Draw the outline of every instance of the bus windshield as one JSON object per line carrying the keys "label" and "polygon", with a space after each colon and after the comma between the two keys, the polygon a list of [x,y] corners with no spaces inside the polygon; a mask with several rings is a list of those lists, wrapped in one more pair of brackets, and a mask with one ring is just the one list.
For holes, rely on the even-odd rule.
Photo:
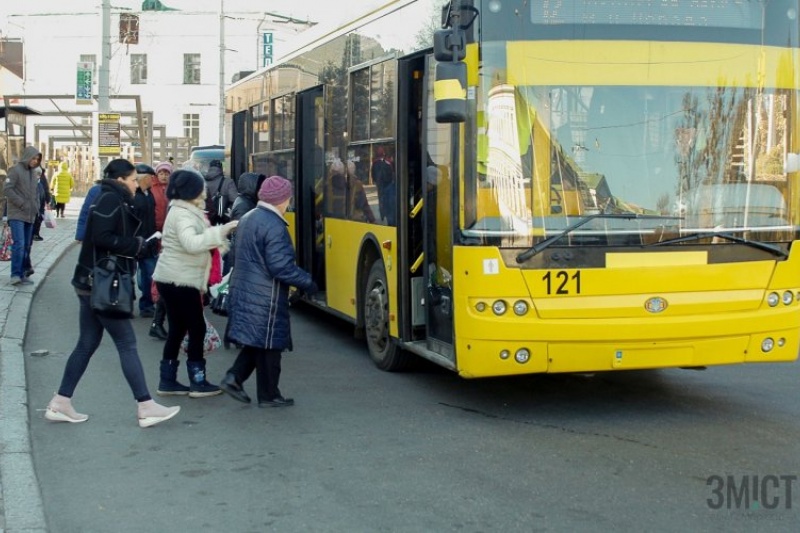
{"label": "bus windshield", "polygon": [[[462,234],[470,241],[513,247],[528,246],[560,233],[582,218],[596,214],[648,215],[643,217],[595,217],[559,241],[557,245],[642,245],[695,233],[732,232],[744,238],[765,242],[787,242],[796,238],[798,209],[796,187],[783,165],[797,146],[793,125],[797,92],[781,68],[781,61],[788,61],[797,50],[757,47],[749,44],[693,42],[667,44],[617,41],[606,38],[579,42],[529,40],[481,42],[483,62],[476,99],[475,171],[467,174]],[[541,12],[519,24],[529,28],[570,26],[582,17],[574,10],[546,20]],[[752,1],[721,2],[747,6],[745,20],[736,19],[729,8],[716,26],[753,28]],[[563,6],[592,6],[594,2],[557,2]],[[484,14],[484,25],[492,27],[492,14]],[[626,15],[629,26],[638,18]]]}

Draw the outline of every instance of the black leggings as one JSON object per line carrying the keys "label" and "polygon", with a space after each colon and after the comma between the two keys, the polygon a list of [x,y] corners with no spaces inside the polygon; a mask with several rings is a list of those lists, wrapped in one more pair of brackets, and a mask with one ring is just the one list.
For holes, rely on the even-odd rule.
{"label": "black leggings", "polygon": [[55,211],[57,216],[62,217],[64,216],[65,204],[66,203],[56,203]]}
{"label": "black leggings", "polygon": [[181,343],[188,331],[189,337],[187,357],[189,361],[204,360],[203,345],[206,328],[203,306],[202,296],[199,289],[166,283],[156,282],[157,287],[160,297],[166,306],[167,319],[169,323],[168,336],[163,349],[163,359],[172,360],[178,359]]}

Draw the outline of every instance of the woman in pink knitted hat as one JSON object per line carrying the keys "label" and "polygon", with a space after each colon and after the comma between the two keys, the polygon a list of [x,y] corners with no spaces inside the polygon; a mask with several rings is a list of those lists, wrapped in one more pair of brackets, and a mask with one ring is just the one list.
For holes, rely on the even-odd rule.
{"label": "woman in pink knitted hat", "polygon": [[258,407],[282,407],[294,405],[294,399],[283,397],[278,387],[281,370],[281,355],[284,350],[291,349],[289,306],[289,287],[293,286],[311,295],[318,290],[309,273],[296,265],[295,252],[284,216],[293,195],[292,182],[278,176],[265,179],[259,190],[257,207],[243,216],[237,229],[235,267],[232,271],[229,288],[228,341],[243,346],[236,360],[220,383],[220,388],[235,399],[247,403],[252,401],[241,386],[256,369]]}

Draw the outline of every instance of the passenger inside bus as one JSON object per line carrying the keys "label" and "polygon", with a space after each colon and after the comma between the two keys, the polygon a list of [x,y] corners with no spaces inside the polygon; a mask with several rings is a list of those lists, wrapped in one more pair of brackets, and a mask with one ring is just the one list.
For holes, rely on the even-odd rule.
{"label": "passenger inside bus", "polygon": [[363,186],[356,176],[355,163],[348,160],[346,172],[344,163],[337,159],[331,163],[328,177],[325,183],[324,197],[325,207],[325,215],[333,217],[373,223],[376,221],[369,203]]}

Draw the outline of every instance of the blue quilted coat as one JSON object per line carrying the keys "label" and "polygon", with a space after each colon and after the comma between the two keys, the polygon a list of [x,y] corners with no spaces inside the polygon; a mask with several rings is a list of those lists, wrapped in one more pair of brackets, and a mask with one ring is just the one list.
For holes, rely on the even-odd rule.
{"label": "blue quilted coat", "polygon": [[276,350],[291,349],[290,321],[288,297],[290,285],[307,291],[312,285],[312,276],[296,265],[295,252],[285,219],[268,204],[259,203],[257,207],[246,214],[240,221],[236,231],[235,266],[232,271],[229,288],[227,340],[238,344]]}

